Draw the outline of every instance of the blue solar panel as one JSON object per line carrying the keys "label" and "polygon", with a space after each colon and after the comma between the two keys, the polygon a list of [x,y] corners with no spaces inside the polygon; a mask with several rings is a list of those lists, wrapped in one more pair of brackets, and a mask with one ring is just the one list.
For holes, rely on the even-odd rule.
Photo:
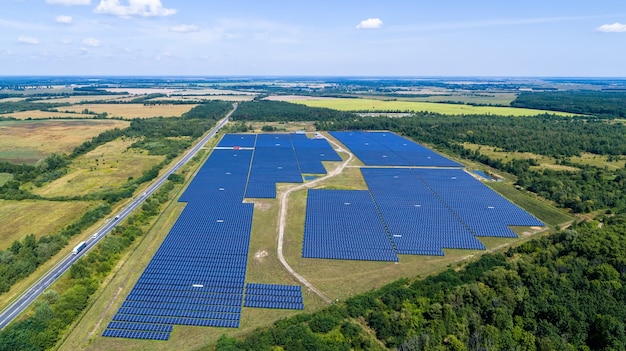
{"label": "blue solar panel", "polygon": [[273,284],[247,283],[246,288],[244,307],[262,308],[291,309],[301,310],[304,308],[302,294],[302,290],[300,286]]}
{"label": "blue solar panel", "polygon": [[254,147],[256,140],[256,134],[225,134],[219,143],[217,147],[235,147],[237,146],[246,148],[250,147]]}
{"label": "blue solar panel", "polygon": [[368,191],[330,190],[309,190],[308,194],[303,247],[303,257],[314,258],[360,260],[387,261],[399,261],[390,241],[387,231],[380,219],[379,215]]}
{"label": "blue solar panel", "polygon": [[367,166],[423,166],[446,167],[462,167],[462,165],[447,158],[421,145],[390,132],[355,132],[331,132],[330,134],[346,146]]}

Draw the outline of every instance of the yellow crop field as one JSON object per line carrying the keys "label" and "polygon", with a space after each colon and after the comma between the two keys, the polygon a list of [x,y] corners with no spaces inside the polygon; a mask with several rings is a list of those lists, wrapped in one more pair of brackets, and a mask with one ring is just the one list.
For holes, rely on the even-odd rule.
{"label": "yellow crop field", "polygon": [[69,153],[77,146],[89,139],[96,136],[105,131],[116,128],[126,128],[130,122],[114,120],[44,120],[42,121],[6,121],[0,122],[0,160],[5,160],[17,163],[34,163],[52,153]]}
{"label": "yellow crop field", "polygon": [[32,190],[35,194],[46,196],[78,196],[117,188],[127,182],[130,177],[137,178],[146,170],[163,161],[164,156],[149,156],[146,151],[128,148],[135,140],[127,139],[123,140],[119,139],[101,146],[90,152],[75,159],[66,175],[38,189]]}
{"label": "yellow crop field", "polygon": [[289,102],[301,104],[311,107],[316,107],[329,108],[344,111],[411,111],[415,112],[424,111],[437,113],[454,115],[469,114],[487,114],[503,116],[533,116],[546,113],[552,113],[564,116],[570,116],[571,114],[556,112],[520,108],[506,107],[478,106],[459,104],[453,104],[395,100],[393,101],[368,99],[345,98],[332,98],[330,99],[320,99],[290,100]]}
{"label": "yellow crop field", "polygon": [[37,237],[41,237],[53,233],[77,219],[87,210],[91,203],[87,202],[76,201],[60,203],[55,201],[28,200],[18,201],[0,200],[0,237],[0,251],[10,246],[13,241],[20,240],[25,236],[29,234],[33,234]]}
{"label": "yellow crop field", "polygon": [[107,113],[109,117],[119,117],[127,119],[139,118],[166,117],[179,117],[184,113],[196,106],[192,104],[170,104],[154,105],[132,104],[113,104],[88,104],[63,107],[58,107],[59,111],[70,111],[79,113],[84,111],[86,109],[91,112],[100,113]]}
{"label": "yellow crop field", "polygon": [[[58,98],[52,98],[34,101],[34,102],[51,103],[65,103],[76,104],[82,102],[97,101],[101,100],[112,101],[118,101],[124,98],[128,97],[128,95],[88,95],[86,96],[74,96]],[[64,107],[60,107],[61,109]]]}

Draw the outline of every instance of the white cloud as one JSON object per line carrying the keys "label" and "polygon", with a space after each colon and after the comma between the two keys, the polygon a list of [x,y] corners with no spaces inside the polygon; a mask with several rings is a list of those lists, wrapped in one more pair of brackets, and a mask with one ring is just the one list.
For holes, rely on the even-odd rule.
{"label": "white cloud", "polygon": [[66,24],[70,24],[73,22],[73,18],[70,16],[62,15],[55,17],[55,21],[59,23]]}
{"label": "white cloud", "polygon": [[72,40],[65,38],[61,40],[61,42],[63,45],[67,45],[72,44]]}
{"label": "white cloud", "polygon": [[596,30],[600,32],[609,33],[626,32],[626,24],[622,24],[615,22],[617,23],[609,24],[605,24],[597,28]]}
{"label": "white cloud", "polygon": [[37,45],[41,43],[40,42],[38,39],[32,37],[22,36],[21,36],[16,40],[20,43],[33,45]]}
{"label": "white cloud", "polygon": [[377,18],[370,18],[360,22],[356,27],[356,29],[378,29],[382,27],[383,23],[381,19]]}
{"label": "white cloud", "polygon": [[96,47],[100,46],[101,43],[100,40],[93,38],[85,38],[84,40],[83,38],[82,44],[87,46]]}
{"label": "white cloud", "polygon": [[92,0],[46,0],[46,3],[51,4],[55,4],[69,6],[90,5],[91,1]]}
{"label": "white cloud", "polygon": [[94,13],[118,16],[123,18],[138,17],[169,16],[175,14],[177,10],[164,8],[160,0],[127,0],[128,5],[123,5],[120,0],[101,0],[98,6],[94,9]]}
{"label": "white cloud", "polygon": [[199,28],[195,25],[182,24],[172,27],[170,27],[169,30],[173,32],[184,33],[195,32],[199,31]]}

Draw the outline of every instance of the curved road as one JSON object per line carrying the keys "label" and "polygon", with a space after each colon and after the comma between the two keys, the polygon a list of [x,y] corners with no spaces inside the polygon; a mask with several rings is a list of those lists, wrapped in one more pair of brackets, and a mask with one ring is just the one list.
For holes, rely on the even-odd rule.
{"label": "curved road", "polygon": [[122,221],[138,207],[142,204],[149,195],[158,190],[160,186],[164,184],[168,177],[176,171],[183,165],[196,155],[199,150],[227,123],[229,118],[237,108],[237,104],[233,103],[233,110],[229,113],[205,136],[177,162],[151,184],[147,188],[144,193],[139,196],[109,220],[90,237],[86,240],[86,246],[76,255],[70,254],[66,257],[41,278],[37,281],[12,303],[1,311],[0,316],[0,331],[21,313],[43,292],[71,267],[71,265],[86,253],[111,231],[118,223]]}

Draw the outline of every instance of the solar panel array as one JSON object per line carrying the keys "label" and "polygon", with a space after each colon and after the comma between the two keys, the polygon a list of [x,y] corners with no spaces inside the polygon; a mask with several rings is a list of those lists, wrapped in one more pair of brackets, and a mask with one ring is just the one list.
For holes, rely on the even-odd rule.
{"label": "solar panel array", "polygon": [[248,283],[246,286],[244,301],[244,307],[265,308],[290,309],[303,310],[304,308],[302,294],[302,290],[300,286],[283,285],[275,284],[266,284]]}
{"label": "solar panel array", "polygon": [[411,169],[403,168],[361,168],[362,173],[379,209],[399,254],[443,256],[443,248],[484,250],[484,245],[470,233],[470,232],[448,207],[421,181]]}
{"label": "solar panel array", "polygon": [[390,132],[331,132],[330,134],[346,146],[367,166],[423,166],[446,167],[462,167],[462,165],[447,158],[421,145]]}
{"label": "solar panel array", "polygon": [[490,237],[502,237],[515,238],[518,236],[507,226],[545,226],[542,222],[524,210],[515,205],[462,170],[454,169],[437,170],[433,169],[415,169],[414,172],[436,193],[470,230],[475,236]]}
{"label": "solar panel array", "polygon": [[276,188],[275,184],[278,182],[302,183],[303,181],[291,140],[289,134],[262,134],[257,137],[254,156],[250,172],[246,193],[246,197],[251,198],[276,198]]}
{"label": "solar panel array", "polygon": [[338,190],[322,190],[310,189],[308,193],[302,257],[309,258],[384,261],[398,261],[398,258],[391,244],[385,227],[382,222],[375,205],[368,191]]}
{"label": "solar panel array", "polygon": [[242,202],[247,177],[252,155],[251,150],[215,150],[181,197],[181,201],[187,201],[187,205],[126,299],[103,334],[105,336],[167,340],[172,325],[214,326],[235,328],[239,326],[243,297],[245,276],[253,210],[253,204]]}
{"label": "solar panel array", "polygon": [[326,171],[321,161],[341,161],[341,159],[332,148],[325,139],[308,139],[306,135],[296,134],[261,134],[257,136],[254,148],[254,154],[245,196],[251,198],[276,198],[276,183],[280,182],[293,183],[303,183],[302,173],[326,174]]}
{"label": "solar panel array", "polygon": [[218,144],[218,147],[236,147],[236,146],[244,148],[250,148],[254,147],[256,140],[257,134],[225,134]]}
{"label": "solar panel array", "polygon": [[[165,239],[105,331],[102,336],[162,340],[167,340],[174,325],[208,326],[238,328],[240,321],[241,310],[244,303],[244,286],[253,210],[253,203],[242,203],[243,197],[275,197],[275,182],[303,182],[292,139],[296,135],[280,134],[261,135],[251,134],[226,134],[181,197],[179,201],[188,203]],[[301,288],[276,285],[253,284],[246,295],[245,304],[250,307],[303,309]],[[307,164],[340,158],[325,140],[310,141],[297,135],[297,148],[305,150],[300,155]]]}
{"label": "solar panel array", "polygon": [[302,173],[309,174],[327,174],[326,170],[321,161],[342,161],[341,157],[335,152],[329,144],[326,139],[309,139],[305,134],[290,134],[299,164]]}

